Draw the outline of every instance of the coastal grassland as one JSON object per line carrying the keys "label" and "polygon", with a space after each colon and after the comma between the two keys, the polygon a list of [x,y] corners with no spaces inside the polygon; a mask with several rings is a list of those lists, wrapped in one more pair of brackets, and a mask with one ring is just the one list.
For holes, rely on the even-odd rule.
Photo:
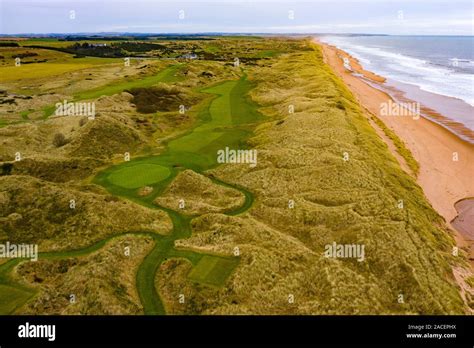
{"label": "coastal grassland", "polygon": [[4,67],[0,68],[0,73],[2,76],[2,82],[13,80],[23,79],[28,78],[40,78],[64,74],[64,73],[76,70],[85,69],[91,67],[92,65],[85,62],[77,63],[66,64],[68,63],[61,64],[57,63],[46,63],[42,64],[38,63],[34,64],[30,64],[19,67],[12,66]]}
{"label": "coastal grassland", "polygon": [[[280,56],[270,65],[249,70],[249,79],[258,86],[249,93],[261,106],[260,110],[273,120],[256,128],[255,136],[247,142],[258,151],[258,164],[254,169],[244,165],[223,165],[210,171],[219,179],[245,188],[255,194],[255,201],[248,213],[240,216],[204,215],[192,220],[192,237],[179,241],[179,246],[203,252],[230,253],[238,245],[242,259],[224,289],[214,291],[211,297],[203,296],[199,289],[187,282],[185,287],[194,309],[198,308],[207,314],[251,313],[262,314],[460,314],[466,311],[453,277],[451,267],[457,260],[450,255],[454,243],[441,218],[429,204],[414,179],[404,172],[370,125],[351,93],[324,63],[320,49],[301,40],[301,49]],[[364,245],[364,259],[361,263],[354,258],[324,258],[325,247],[333,243]],[[167,270],[166,281],[180,276],[186,265]],[[176,283],[160,284],[165,294],[174,291]],[[182,313],[191,308],[175,306],[175,311]],[[295,113],[288,112],[289,105],[294,105]],[[287,302],[290,294],[294,296],[294,303]],[[294,208],[289,207],[289,200],[294,200]]]}
{"label": "coastal grassland", "polygon": [[[15,58],[20,58],[20,62],[27,65],[32,64],[38,64],[48,62],[59,62],[71,61],[73,60],[70,54],[62,52],[40,49],[33,48],[11,47],[0,47],[0,67],[15,67]],[[18,73],[20,69],[16,69]]]}
{"label": "coastal grassland", "polygon": [[[169,176],[161,175],[155,181],[151,180],[146,184],[154,188],[154,194],[150,196],[149,201],[158,195],[174,177],[180,168],[187,168],[198,172],[209,169],[217,164],[216,155],[218,149],[222,149],[226,146],[232,146],[237,147],[242,144],[242,139],[250,134],[250,123],[258,121],[260,116],[255,110],[254,104],[244,96],[251,86],[244,75],[239,80],[224,82],[213,87],[204,89],[203,92],[211,93],[217,96],[199,112],[197,125],[187,133],[172,139],[166,143],[167,149],[158,156],[146,156],[137,158],[131,161],[122,163],[107,169],[98,175],[95,182],[105,186],[111,193],[133,197],[137,196],[136,187],[132,187],[122,184],[125,180],[133,180],[136,175],[136,166],[153,165],[168,169]],[[120,182],[114,181],[117,176],[120,177]]]}
{"label": "coastal grassland", "polygon": [[[217,165],[216,157],[217,149],[223,148],[223,144],[239,146],[251,133],[252,123],[260,120],[261,116],[255,109],[255,104],[245,96],[251,87],[245,74],[239,80],[223,82],[202,91],[216,95],[200,112],[195,127],[187,133],[179,135],[166,143],[166,150],[158,155],[143,156],[108,168],[97,175],[93,182],[105,186],[110,193],[127,198],[151,208],[162,209],[170,215],[174,226],[172,233],[164,238],[156,239],[156,246],[145,259],[137,274],[137,284],[146,314],[163,314],[167,310],[156,290],[154,276],[162,263],[169,257],[184,257],[195,264],[204,256],[191,250],[174,249],[175,240],[191,236],[190,218],[169,208],[157,205],[160,201],[154,201],[172,181],[179,172],[184,169],[192,170],[198,173]],[[237,260],[207,255],[209,260],[200,264],[194,274],[194,282],[218,285],[222,285],[236,266]],[[155,177],[156,182],[147,182],[148,189],[152,192],[143,197],[137,188],[123,184],[124,176],[121,182],[113,182],[114,176],[124,171],[131,176],[137,166],[152,165],[158,165],[164,168],[168,168],[170,173],[168,177]],[[249,208],[253,200],[247,191],[243,195],[245,199],[241,206],[224,206],[224,210],[229,214],[242,212]],[[230,186],[214,179],[214,183],[225,186],[221,191],[228,192]],[[216,206],[221,202],[211,202]],[[219,136],[208,136],[215,133]],[[224,108],[215,107],[216,104]],[[221,130],[216,132],[217,127]],[[207,190],[210,195],[212,191]]]}
{"label": "coastal grassland", "polygon": [[[74,249],[90,245],[115,234],[119,234],[123,231],[147,231],[159,234],[167,234],[171,229],[171,222],[168,216],[160,211],[152,211],[130,202],[124,202],[103,192],[90,192],[64,184],[51,183],[28,176],[12,175],[0,176],[1,189],[0,194],[0,213],[1,218],[0,241],[4,242],[8,240],[12,243],[36,243],[41,252]],[[75,200],[75,208],[70,207],[70,200]]]}
{"label": "coastal grassland", "polygon": [[398,153],[402,156],[415,177],[419,175],[419,164],[414,158],[411,152],[407,148],[401,139],[376,116],[371,116],[371,118],[383,131],[392,141],[396,148]]}
{"label": "coastal grassland", "polygon": [[[240,192],[232,188],[214,183],[211,179],[206,177],[191,170],[184,170],[178,174],[173,181],[160,196],[155,199],[154,203],[170,209],[179,209],[183,214],[190,215],[199,215],[214,212],[234,211],[243,205],[245,201],[245,196]],[[185,207],[179,208],[179,204],[182,199]]]}
{"label": "coastal grassland", "polygon": [[126,80],[119,83],[114,83],[94,89],[78,93],[74,96],[74,100],[83,100],[94,99],[104,95],[111,95],[119,93],[126,90],[141,87],[143,88],[152,86],[160,82],[176,82],[177,78],[174,76],[177,71],[182,65],[172,65],[155,74],[138,79]]}
{"label": "coastal grassland", "polygon": [[[229,61],[208,61],[172,65],[178,68],[158,82],[179,85],[203,96],[184,117],[170,111],[151,116],[140,114],[131,102],[133,96],[123,90],[134,87],[129,82],[156,76],[170,65],[148,61],[135,65],[130,71],[111,64],[65,74],[56,79],[41,78],[28,80],[28,84],[16,79],[7,85],[9,91],[25,87],[25,93],[36,98],[16,98],[13,107],[25,123],[2,128],[1,181],[0,205],[2,220],[1,240],[38,243],[42,252],[38,266],[21,261],[7,262],[0,268],[2,286],[12,286],[20,295],[8,299],[8,311],[28,301],[21,311],[29,313],[107,314],[130,313],[165,314],[155,287],[155,273],[165,259],[185,259],[198,269],[193,280],[186,278],[195,287],[211,287],[216,291],[223,291],[236,266],[238,258],[173,247],[176,240],[191,236],[190,218],[152,202],[185,167],[200,173],[216,165],[215,150],[225,145],[243,147],[255,123],[263,120],[247,94],[253,86],[242,72],[232,66]],[[77,258],[82,259],[91,253],[100,254],[110,240],[124,233],[146,234],[155,244],[140,263],[133,280],[142,306],[138,308],[134,301],[119,302],[109,290],[121,286],[108,258],[94,256],[90,261],[75,263]],[[253,197],[250,192],[211,177],[212,187],[207,188],[209,208],[231,215],[243,213],[252,205]],[[96,97],[100,94],[97,100],[99,115],[94,121],[71,117],[37,118],[38,110],[49,108],[52,101],[73,96],[79,98]],[[100,168],[122,161],[125,150],[132,153],[132,161],[108,168],[103,173],[110,174],[119,168],[128,171],[127,175],[119,175],[119,185],[101,182],[113,195],[108,194],[101,188],[84,180]],[[153,190],[149,196],[140,196],[134,180],[140,179],[139,185],[149,183],[148,166],[166,166],[170,173],[167,177],[152,184]],[[85,280],[102,260],[108,266],[89,285]],[[83,300],[78,306],[67,306],[67,294],[75,290]],[[52,145],[53,136],[59,132],[65,135],[67,143],[59,147]],[[214,102],[226,105],[228,114],[214,107]],[[22,152],[22,162],[12,162],[16,151]],[[58,299],[56,306],[48,306],[46,298]],[[75,199],[76,208],[70,208],[70,199]],[[97,292],[99,298],[95,303],[91,296]],[[189,137],[197,128],[201,139],[196,135]],[[217,138],[203,136],[218,133]],[[122,76],[124,81],[115,82],[118,76]],[[121,196],[133,202],[128,202],[115,196]],[[223,192],[228,197],[216,197]],[[190,146],[190,138],[197,147]],[[207,213],[203,207],[198,213]],[[118,266],[128,268],[119,261]],[[235,48],[241,44],[236,39]],[[109,259],[119,258],[119,253]],[[146,175],[145,180],[136,177]],[[28,119],[21,117],[27,112]],[[208,261],[200,263],[205,256]]]}
{"label": "coastal grassland", "polygon": [[[43,256],[36,262],[23,262],[18,265],[15,272],[15,279],[23,285],[27,285],[35,291],[35,297],[25,305],[16,310],[15,314],[35,314],[39,312],[43,314],[96,315],[143,314],[143,308],[140,301],[135,284],[135,279],[138,267],[153,246],[153,239],[149,236],[127,234],[110,240],[98,249],[82,255],[76,255],[66,252],[59,258]],[[75,296],[75,302],[70,301],[71,295]]]}
{"label": "coastal grassland", "polygon": [[[205,42],[213,46],[206,61],[142,62],[127,70],[110,64],[61,75],[60,80],[30,79],[27,88],[42,101],[17,100],[19,113],[32,109],[24,123],[2,127],[1,170],[0,185],[0,240],[40,243],[40,251],[50,251],[38,262],[0,263],[0,297],[3,309],[20,313],[117,314],[430,314],[463,313],[464,307],[451,275],[453,240],[413,179],[403,172],[370,125],[349,91],[324,63],[320,50],[306,40],[227,37]],[[151,114],[141,113],[132,103],[134,96],[125,90],[150,87],[162,82],[186,90],[193,103],[185,115],[166,110]],[[81,124],[80,118],[56,117],[42,120],[35,114],[61,97],[97,98],[98,118]],[[226,147],[258,150],[258,165],[253,169],[247,164],[217,165],[215,152]],[[326,244],[364,244],[364,260],[323,258]],[[202,49],[202,42],[169,41],[168,47],[178,50]],[[69,142],[59,148],[51,144],[56,132],[64,133]],[[77,305],[70,305],[67,300],[71,293],[79,294]],[[132,259],[124,259],[124,245],[131,245]],[[20,164],[12,161],[17,150],[26,158]],[[242,69],[231,65],[235,56],[241,57]],[[184,199],[187,209],[176,209],[179,199]],[[131,153],[131,161],[124,161],[124,152]],[[74,211],[69,206],[71,198],[77,202]],[[185,294],[185,303],[179,303],[179,294]],[[15,289],[7,299],[7,286]],[[48,304],[47,298],[57,299],[54,305]],[[288,296],[293,295],[296,302],[288,303]],[[56,93],[40,96],[38,91]],[[292,104],[296,112],[287,112]],[[289,209],[289,199],[296,203]]]}
{"label": "coastal grassland", "polygon": [[[62,52],[45,50],[34,48],[29,49],[21,48],[0,48],[0,55],[5,57],[0,65],[0,83],[26,79],[34,79],[51,77],[75,71],[94,67],[95,66],[114,63],[123,63],[121,59],[107,58],[96,58],[92,57],[80,58],[75,58],[70,54]],[[15,66],[15,57],[23,55],[35,55],[30,57],[21,58],[21,66]]]}

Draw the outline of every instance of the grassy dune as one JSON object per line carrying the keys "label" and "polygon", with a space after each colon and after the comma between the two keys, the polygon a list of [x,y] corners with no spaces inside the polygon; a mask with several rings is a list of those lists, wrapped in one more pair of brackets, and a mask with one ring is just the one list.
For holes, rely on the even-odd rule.
{"label": "grassy dune", "polygon": [[[67,92],[77,100],[98,98],[99,117],[81,125],[78,119],[58,118],[43,120],[23,119],[24,124],[3,127],[2,169],[0,197],[0,240],[39,243],[41,251],[49,251],[35,264],[16,260],[0,264],[0,313],[137,314],[460,314],[466,310],[452,276],[451,266],[458,262],[450,255],[454,241],[412,177],[405,173],[377,135],[349,91],[324,63],[320,50],[307,40],[230,37],[200,44],[208,54],[224,55],[228,62],[205,60],[172,65],[156,74],[156,66],[134,71],[144,79],[124,75],[122,83],[111,82],[123,71],[107,71],[104,83],[80,84]],[[125,89],[149,87],[159,82],[173,84],[196,102],[185,116],[169,110],[146,116],[136,111]],[[227,147],[236,149],[253,148],[258,151],[258,164],[253,168],[246,164],[217,165],[216,151]],[[365,245],[365,258],[362,262],[349,258],[331,259],[323,256],[325,246],[332,243]],[[50,145],[54,132],[66,132],[70,142],[59,149]],[[66,300],[71,291],[80,295],[80,302],[70,307]],[[232,67],[233,55],[243,56],[241,69]],[[132,258],[123,259],[123,246],[132,245]],[[27,160],[15,164],[12,160],[18,150]],[[72,197],[78,202],[75,211],[68,207]],[[187,209],[177,208],[180,199],[185,199]],[[131,161],[122,161],[125,151],[132,154]],[[186,303],[178,303],[178,294],[184,294]],[[28,111],[29,100],[18,99]],[[54,90],[61,90],[62,82],[56,80]],[[56,299],[53,306],[48,306],[48,298]],[[46,96],[41,105],[51,105]]]}
{"label": "grassy dune", "polygon": [[[138,314],[143,311],[135,285],[135,276],[137,269],[153,246],[153,239],[148,236],[130,234],[110,239],[106,243],[96,250],[82,253],[64,253],[60,259],[60,255],[45,255],[37,262],[30,262],[19,264],[16,277],[21,281],[25,281],[34,286],[36,291],[36,296],[20,311],[25,314],[35,314],[40,310],[42,314],[99,315]],[[75,297],[75,303],[70,303],[70,297],[73,293]],[[129,256],[124,253],[126,246],[130,251]]]}
{"label": "grassy dune", "polygon": [[[193,220],[193,236],[179,245],[217,252],[231,252],[237,246],[241,249],[242,260],[225,291],[214,291],[211,299],[200,297],[198,289],[190,289],[192,301],[199,301],[205,313],[312,314],[367,314],[422,313],[429,314],[464,313],[464,305],[452,276],[451,265],[455,262],[450,253],[454,244],[440,217],[427,202],[420,187],[400,167],[373,130],[349,91],[324,63],[319,49],[313,46],[311,51],[297,52],[282,57],[269,68],[254,69],[249,75],[258,86],[250,94],[263,107],[259,110],[276,120],[259,127],[249,143],[259,151],[259,162],[256,168],[234,165],[225,165],[213,170],[214,174],[225,181],[243,186],[255,194],[256,200],[248,215],[239,217],[204,216]],[[354,259],[329,259],[324,257],[325,246],[334,242],[341,244],[360,244],[365,246],[365,260],[361,263]],[[295,114],[288,114],[288,105],[295,105]],[[295,303],[288,303],[289,294],[294,295]],[[295,208],[289,208],[288,200],[294,200]],[[348,161],[344,161],[344,153],[348,154]],[[227,301],[234,297],[232,304]]]}
{"label": "grassy dune", "polygon": [[116,94],[129,89],[140,87],[147,87],[151,86],[160,82],[172,82],[177,79],[173,76],[180,67],[180,65],[172,65],[156,74],[147,77],[126,81],[128,80],[118,83],[114,83],[91,90],[86,91],[76,94],[74,98],[76,100],[82,100],[95,99],[101,96],[106,95],[111,95]]}
{"label": "grassy dune", "polygon": [[[174,227],[170,236],[163,238],[155,238],[156,245],[152,252],[146,257],[137,274],[137,284],[146,314],[164,314],[168,306],[162,302],[155,288],[154,276],[161,264],[168,258],[177,254],[195,263],[195,268],[189,279],[195,282],[222,287],[238,262],[238,257],[219,257],[212,255],[205,255],[189,250],[182,251],[174,248],[174,241],[191,236],[190,219],[170,208],[152,205],[162,201],[155,200],[171,182],[180,170],[185,168],[201,172],[217,165],[216,153],[218,149],[222,149],[224,145],[239,145],[250,133],[251,121],[256,121],[261,118],[254,105],[245,95],[251,87],[244,74],[239,80],[225,82],[203,91],[218,95],[199,113],[199,123],[189,133],[179,136],[168,142],[166,151],[157,156],[141,157],[109,168],[103,171],[95,178],[95,182],[104,186],[113,194],[122,196],[151,208],[161,209],[170,214]],[[249,208],[252,201],[249,194],[243,194],[245,199],[241,206],[233,206],[231,211],[226,210],[228,214],[239,213]],[[138,184],[147,185],[153,189],[153,193],[143,198],[137,190]],[[146,174],[146,180],[142,180],[143,175],[137,176],[137,171],[150,167],[159,169],[159,173]],[[226,184],[225,192],[232,186]],[[223,185],[220,181],[215,181],[218,185]],[[169,175],[164,175],[166,170]]]}

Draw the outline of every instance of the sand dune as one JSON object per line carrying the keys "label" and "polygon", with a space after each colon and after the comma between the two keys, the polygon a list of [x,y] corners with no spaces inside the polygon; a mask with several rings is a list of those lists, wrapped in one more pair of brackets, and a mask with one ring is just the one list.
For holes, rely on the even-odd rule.
{"label": "sand dune", "polygon": [[[411,117],[380,116],[380,105],[391,99],[389,95],[373,87],[344,67],[343,58],[348,58],[353,71],[372,81],[375,85],[380,79],[371,79],[372,73],[362,70],[357,70],[360,66],[357,61],[346,53],[332,46],[315,41],[323,47],[326,62],[332,67],[335,73],[341,77],[364,108],[381,119],[387,126],[397,134],[419,163],[420,169],[417,180],[431,204],[452,228],[451,223],[458,213],[455,208],[456,202],[469,197],[474,197],[474,145],[462,140],[441,126],[422,117],[416,120]],[[472,246],[473,241],[470,237],[473,227],[465,225],[461,228],[456,224],[458,233],[457,240],[460,246],[471,245],[470,260],[474,260],[474,253]],[[463,219],[467,223],[470,219]]]}

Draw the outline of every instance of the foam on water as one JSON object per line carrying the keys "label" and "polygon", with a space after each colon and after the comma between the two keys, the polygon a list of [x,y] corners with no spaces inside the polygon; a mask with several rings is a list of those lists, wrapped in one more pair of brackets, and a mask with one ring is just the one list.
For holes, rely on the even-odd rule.
{"label": "foam on water", "polygon": [[[387,78],[401,82],[417,86],[423,90],[430,92],[460,99],[474,107],[474,72],[474,60],[463,58],[450,58],[448,52],[439,55],[444,58],[445,66],[428,58],[423,59],[396,52],[396,48],[383,45],[363,45],[352,42],[353,37],[334,37],[328,36],[320,38],[322,41],[333,45],[347,52],[360,61],[364,68]],[[410,40],[409,36],[406,40]]]}

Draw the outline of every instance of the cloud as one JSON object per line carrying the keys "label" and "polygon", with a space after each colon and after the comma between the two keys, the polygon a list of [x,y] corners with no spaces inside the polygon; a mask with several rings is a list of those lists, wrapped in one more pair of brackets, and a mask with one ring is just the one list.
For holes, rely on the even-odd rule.
{"label": "cloud", "polygon": [[[301,33],[308,32],[413,34],[473,34],[473,8],[471,0],[298,0],[196,0],[192,1],[142,0],[0,0],[2,8],[0,19],[0,33],[64,33],[105,31],[166,32],[224,32]],[[76,10],[76,19],[72,22],[69,17],[69,10]],[[185,20],[178,20],[178,13],[181,9],[185,11]],[[294,19],[289,18],[289,10],[295,13]],[[403,13],[403,20],[398,19],[399,11]]]}

